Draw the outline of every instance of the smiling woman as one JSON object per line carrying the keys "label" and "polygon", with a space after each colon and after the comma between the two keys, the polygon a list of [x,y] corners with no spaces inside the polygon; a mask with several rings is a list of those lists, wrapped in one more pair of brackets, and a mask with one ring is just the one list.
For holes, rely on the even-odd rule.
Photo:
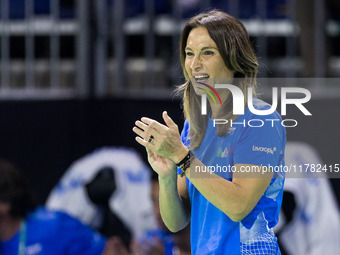
{"label": "smiling woman", "polygon": [[[184,96],[183,100],[185,117],[190,121],[191,141],[191,148],[197,148],[202,141],[203,137],[201,134],[205,132],[205,127],[208,117],[195,114],[201,107],[200,97],[203,91],[196,88],[201,88],[200,81],[211,86],[218,83],[233,84],[238,83],[238,87],[242,90],[246,100],[247,98],[247,87],[253,87],[253,96],[256,96],[256,78],[258,70],[258,63],[247,32],[243,24],[235,18],[225,13],[216,11],[212,11],[208,15],[204,13],[198,15],[189,20],[182,32],[180,43],[180,59],[183,72],[187,82],[178,88],[179,92],[184,92]],[[226,102],[222,111],[215,110],[213,113],[219,112],[219,119],[231,119],[235,120],[238,116],[233,116],[231,104],[232,100],[226,100],[227,94],[225,90],[219,91],[222,97],[225,97],[223,101]],[[218,131],[219,135],[225,135],[230,125],[220,126]],[[191,79],[195,93],[191,92],[189,84]],[[190,117],[195,115],[195,119]],[[212,108],[215,105],[210,104]]]}
{"label": "smiling woman", "polygon": [[[258,64],[246,30],[240,21],[219,10],[197,15],[187,22],[180,39],[180,59],[186,82],[177,91],[183,94],[183,107],[186,120],[181,137],[176,125],[166,112],[162,112],[165,125],[146,117],[136,121],[133,131],[138,135],[135,140],[146,148],[150,165],[159,177],[159,205],[162,218],[167,227],[174,232],[184,228],[191,220],[191,244],[192,254],[206,255],[219,254],[237,255],[242,254],[281,254],[272,228],[277,224],[282,201],[284,173],[269,171],[261,166],[284,166],[284,152],[286,140],[286,132],[281,123],[281,116],[275,111],[268,115],[257,115],[250,111],[246,101],[248,88],[252,88],[253,96],[256,96],[255,89]],[[245,111],[240,115],[233,114],[233,101],[237,101],[228,90],[214,84],[232,84],[243,93],[244,97],[238,104],[244,106]],[[271,106],[254,97],[252,107],[257,110],[268,110]],[[279,119],[270,125],[254,126],[246,126],[242,124],[257,121],[263,122],[267,119]],[[214,119],[231,120],[222,125],[214,126]],[[201,114],[202,107],[207,109],[207,114]],[[148,141],[149,137],[153,137],[152,143]],[[253,148],[267,148],[267,151]],[[254,169],[254,171],[244,171],[244,169]],[[231,127],[230,123],[238,124]],[[268,153],[269,148],[275,148]]]}

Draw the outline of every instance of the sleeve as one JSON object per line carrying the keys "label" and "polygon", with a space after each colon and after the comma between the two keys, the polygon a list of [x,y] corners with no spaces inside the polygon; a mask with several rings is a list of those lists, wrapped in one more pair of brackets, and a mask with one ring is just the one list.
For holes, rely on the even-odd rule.
{"label": "sleeve", "polygon": [[[281,116],[275,111],[273,114],[265,116],[253,115],[246,121],[252,120],[253,123],[257,122],[256,126],[255,125],[246,125],[235,148],[234,155],[234,164],[250,164],[255,165],[276,166],[280,164],[280,155],[284,154],[286,135],[285,128],[281,124]],[[261,127],[258,123],[263,124]],[[277,121],[269,121],[274,119]],[[253,117],[256,116],[256,119]]]}
{"label": "sleeve", "polygon": [[64,246],[65,254],[70,255],[78,254],[89,255],[101,255],[105,248],[106,240],[103,236],[89,227],[83,224],[78,220],[67,215],[68,214],[61,213],[59,220],[62,227],[60,228],[62,236],[64,240]]}
{"label": "sleeve", "polygon": [[181,139],[185,146],[188,147],[190,146],[190,141],[188,137],[189,133],[189,124],[188,120],[185,120],[184,126],[182,131],[181,134]]}

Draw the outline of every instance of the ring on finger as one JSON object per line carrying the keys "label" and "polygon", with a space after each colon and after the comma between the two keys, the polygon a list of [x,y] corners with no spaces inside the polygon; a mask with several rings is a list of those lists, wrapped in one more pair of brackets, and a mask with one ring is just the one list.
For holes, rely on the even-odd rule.
{"label": "ring on finger", "polygon": [[152,135],[151,135],[148,140],[149,143],[152,143],[154,138]]}

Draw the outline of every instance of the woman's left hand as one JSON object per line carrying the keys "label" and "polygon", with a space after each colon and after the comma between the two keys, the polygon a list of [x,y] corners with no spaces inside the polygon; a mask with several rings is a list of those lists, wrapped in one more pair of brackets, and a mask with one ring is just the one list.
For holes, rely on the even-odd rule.
{"label": "woman's left hand", "polygon": [[148,149],[149,149],[161,156],[167,158],[171,159],[173,162],[178,163],[184,158],[188,151],[188,150],[182,142],[178,128],[176,124],[168,115],[165,110],[162,115],[166,125],[160,123],[152,119],[144,117],[140,121],[136,121],[136,127],[133,128],[133,131],[137,134],[136,141]]}

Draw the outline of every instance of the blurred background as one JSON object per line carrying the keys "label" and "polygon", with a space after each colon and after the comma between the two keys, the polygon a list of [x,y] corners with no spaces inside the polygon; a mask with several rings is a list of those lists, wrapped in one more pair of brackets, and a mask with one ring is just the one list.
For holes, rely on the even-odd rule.
{"label": "blurred background", "polygon": [[[260,63],[260,78],[327,78],[306,85],[311,92],[312,100],[305,105],[314,116],[305,117],[299,110],[292,107],[287,118],[296,118],[299,122],[297,127],[287,129],[288,139],[306,142],[315,146],[326,165],[340,163],[340,117],[338,111],[340,104],[340,49],[340,1],[332,0],[201,0],[39,0],[0,0],[0,56],[0,156],[12,160],[27,171],[27,175],[35,185],[41,204],[45,201],[48,193],[71,163],[90,151],[103,146],[126,146],[134,148],[145,158],[145,152],[134,140],[132,129],[135,120],[147,116],[161,121],[161,112],[166,109],[181,128],[184,121],[179,98],[172,93],[176,86],[184,82],[179,62],[178,46],[180,33],[187,19],[201,11],[217,8],[223,10],[240,19],[246,26]],[[339,179],[331,179],[338,200],[340,197]],[[270,103],[271,97],[264,93]]]}

